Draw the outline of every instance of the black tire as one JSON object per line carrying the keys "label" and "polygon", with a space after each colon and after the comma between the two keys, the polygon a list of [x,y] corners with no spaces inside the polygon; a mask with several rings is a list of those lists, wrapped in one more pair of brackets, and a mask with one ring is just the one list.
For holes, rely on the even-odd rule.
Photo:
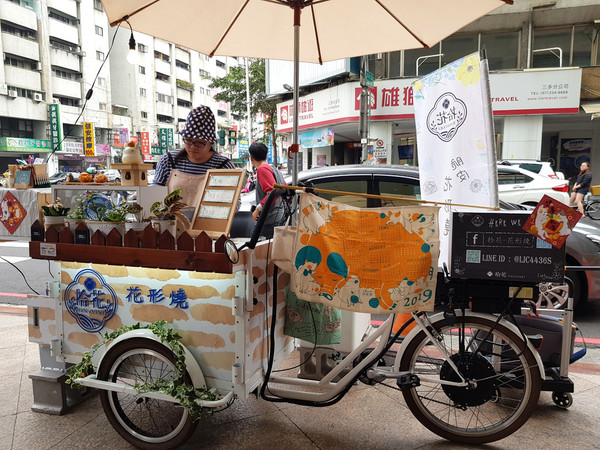
{"label": "black tire", "polygon": [[400,363],[400,370],[414,372],[421,380],[420,386],[402,391],[407,405],[416,418],[431,431],[448,440],[473,445],[483,444],[501,439],[513,433],[525,423],[537,405],[541,388],[541,377],[534,356],[520,337],[501,324],[496,325],[492,319],[467,316],[465,324],[465,347],[462,353],[458,350],[459,340],[458,330],[462,321],[459,310],[454,324],[442,318],[433,323],[433,335],[441,337],[439,341],[466,379],[475,382],[468,388],[443,385],[438,381],[426,381],[424,377],[452,381],[461,381],[456,373],[423,331],[410,341]]}
{"label": "black tire", "polygon": [[[110,423],[123,438],[138,448],[149,449],[170,449],[178,447],[185,443],[194,431],[197,425],[192,419],[187,409],[173,402],[147,398],[142,395],[133,395],[108,391],[101,391],[101,400],[104,411]],[[173,353],[169,349],[156,341],[140,338],[133,338],[117,345],[108,352],[103,361],[98,374],[98,379],[131,385],[149,383],[161,379],[172,380],[176,375]],[[192,384],[187,373],[185,382]]]}
{"label": "black tire", "polygon": [[585,207],[585,212],[588,217],[595,220],[600,219],[600,202],[596,201],[588,203],[587,203]]}
{"label": "black tire", "polygon": [[569,293],[573,300],[573,308],[577,307],[577,306],[581,307],[585,304],[585,299],[583,296],[583,285],[582,283],[586,282],[585,277],[585,272],[573,271],[566,271],[564,279],[569,288]]}

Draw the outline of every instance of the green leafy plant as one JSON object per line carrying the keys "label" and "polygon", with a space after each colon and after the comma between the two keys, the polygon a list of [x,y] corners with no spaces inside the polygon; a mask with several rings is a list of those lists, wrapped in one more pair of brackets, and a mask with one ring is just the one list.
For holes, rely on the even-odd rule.
{"label": "green leafy plant", "polygon": [[121,206],[117,206],[107,210],[100,220],[110,222],[121,222],[125,221],[127,215],[127,211]]}
{"label": "green leafy plant", "polygon": [[161,380],[151,384],[135,385],[139,393],[157,391],[173,396],[183,406],[187,408],[193,420],[197,420],[208,415],[212,409],[199,406],[198,401],[213,401],[218,399],[216,394],[206,389],[196,388],[186,383],[185,379],[186,369],[184,348],[180,341],[181,337],[175,330],[166,327],[166,321],[162,320],[145,325],[138,324],[123,326],[113,332],[104,334],[101,338],[99,343],[94,344],[89,352],[85,352],[80,362],[69,369],[65,383],[76,389],[80,387],[76,380],[80,378],[84,378],[96,372],[92,362],[93,355],[99,348],[127,332],[140,329],[148,329],[170,348],[174,355],[176,371],[173,381]]}
{"label": "green leafy plant", "polygon": [[48,205],[41,207],[45,216],[66,216],[71,208],[64,207],[61,202],[61,200],[58,196],[55,201]]}
{"label": "green leafy plant", "polygon": [[177,214],[182,214],[181,209],[187,206],[184,202],[181,202],[182,198],[181,194],[183,190],[179,189],[175,189],[164,198],[163,202],[156,202],[151,205],[150,211],[158,220],[171,220],[175,219]]}
{"label": "green leafy plant", "polygon": [[143,207],[136,202],[132,202],[134,203],[127,203],[123,208],[126,212],[128,214],[132,215],[134,219],[133,222],[142,222],[143,220]]}

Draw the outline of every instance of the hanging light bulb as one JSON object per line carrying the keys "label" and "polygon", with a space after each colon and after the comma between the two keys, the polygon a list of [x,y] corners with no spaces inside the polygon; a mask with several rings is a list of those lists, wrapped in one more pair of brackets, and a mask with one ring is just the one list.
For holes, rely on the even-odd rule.
{"label": "hanging light bulb", "polygon": [[129,41],[129,50],[127,55],[127,59],[128,63],[132,64],[136,64],[138,62],[139,58],[138,53],[136,47],[136,43],[133,35],[133,31],[131,29],[131,35]]}

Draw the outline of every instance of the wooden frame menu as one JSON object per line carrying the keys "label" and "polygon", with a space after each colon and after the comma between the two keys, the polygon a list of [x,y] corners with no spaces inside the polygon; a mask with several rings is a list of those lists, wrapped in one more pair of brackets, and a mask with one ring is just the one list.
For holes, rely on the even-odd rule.
{"label": "wooden frame menu", "polygon": [[217,238],[223,235],[229,235],[232,224],[233,218],[236,212],[239,196],[245,180],[245,170],[241,169],[212,169],[207,171],[203,191],[199,202],[196,206],[191,230],[193,234],[199,233],[203,231],[213,238]]}

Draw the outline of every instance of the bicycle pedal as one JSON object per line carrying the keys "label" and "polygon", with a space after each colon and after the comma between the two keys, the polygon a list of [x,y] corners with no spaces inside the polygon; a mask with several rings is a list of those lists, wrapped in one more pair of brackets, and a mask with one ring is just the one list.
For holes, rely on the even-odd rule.
{"label": "bicycle pedal", "polygon": [[398,387],[402,390],[409,389],[420,386],[420,380],[418,376],[414,374],[410,373],[405,374],[400,376],[396,379],[396,383]]}

